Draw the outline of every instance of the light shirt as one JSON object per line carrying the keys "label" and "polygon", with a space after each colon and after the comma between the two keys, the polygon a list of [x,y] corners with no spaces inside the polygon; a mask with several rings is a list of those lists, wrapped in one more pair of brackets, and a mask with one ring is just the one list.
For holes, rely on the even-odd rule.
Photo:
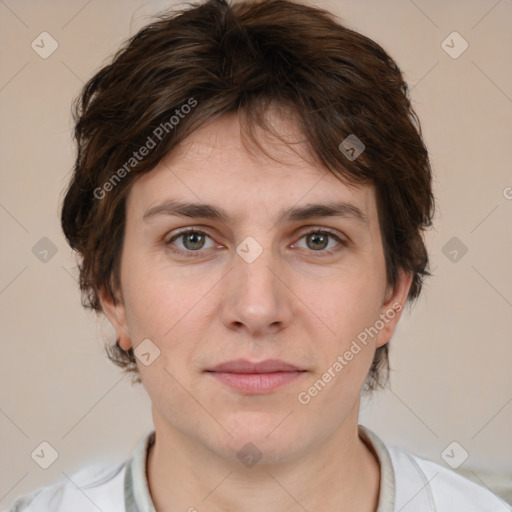
{"label": "light shirt", "polygon": [[[378,459],[380,470],[379,504],[376,512],[512,512],[512,508],[490,491],[438,464],[414,455],[394,445],[386,446],[377,435],[364,426],[359,425],[359,435]],[[56,483],[36,490],[17,499],[6,512],[130,512],[156,512],[149,490],[146,471],[148,450],[156,438],[153,430],[142,438],[129,459],[115,468],[96,465],[87,467]],[[201,505],[191,503],[189,510],[201,511]],[[344,510],[340,504],[340,511]]]}

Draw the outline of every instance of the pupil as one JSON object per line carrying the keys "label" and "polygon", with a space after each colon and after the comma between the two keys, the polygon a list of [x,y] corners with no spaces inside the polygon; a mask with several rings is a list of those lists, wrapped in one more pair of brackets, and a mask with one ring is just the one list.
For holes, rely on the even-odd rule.
{"label": "pupil", "polygon": [[317,244],[319,239],[322,240],[323,240],[324,243],[320,242],[320,244],[323,246],[320,248],[325,248],[326,236],[321,234],[316,233],[316,234],[311,235],[311,239],[309,239],[313,241],[313,244]]}
{"label": "pupil", "polygon": [[[190,247],[188,248],[195,249],[199,248],[201,247],[202,237],[200,234],[196,233],[190,233],[184,238],[187,240],[191,240],[191,245],[194,247]],[[193,240],[196,239],[196,241]]]}

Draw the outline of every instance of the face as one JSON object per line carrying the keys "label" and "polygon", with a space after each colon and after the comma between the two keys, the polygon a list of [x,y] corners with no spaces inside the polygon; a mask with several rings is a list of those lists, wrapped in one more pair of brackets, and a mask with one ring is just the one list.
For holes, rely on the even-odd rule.
{"label": "face", "polygon": [[[103,309],[116,329],[122,347],[146,354],[137,362],[143,383],[152,402],[156,429],[172,431],[222,457],[232,457],[247,441],[255,444],[269,463],[283,456],[291,459],[312,450],[347,424],[357,425],[359,395],[377,348],[390,340],[410,285],[410,278],[402,274],[395,289],[388,286],[374,191],[372,187],[348,187],[310,158],[301,144],[295,145],[299,154],[267,135],[259,138],[276,161],[257,151],[248,151],[241,138],[237,117],[228,115],[193,133],[157,166],[134,183],[127,198],[125,237],[121,261],[119,302],[114,304],[102,294]],[[284,135],[300,140],[292,124],[275,115],[272,121]],[[199,206],[178,208],[182,202]]]}

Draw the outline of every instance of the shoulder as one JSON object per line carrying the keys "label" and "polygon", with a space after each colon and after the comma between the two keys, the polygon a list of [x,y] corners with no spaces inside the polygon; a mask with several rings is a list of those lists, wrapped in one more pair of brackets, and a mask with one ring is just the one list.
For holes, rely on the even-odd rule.
{"label": "shoulder", "polygon": [[391,445],[387,447],[391,458],[395,476],[396,493],[395,500],[395,508],[404,512],[423,510],[442,512],[510,512],[511,508],[502,500],[487,489],[443,466],[434,462],[418,456],[396,446]]}
{"label": "shoulder", "polygon": [[126,462],[116,466],[91,465],[76,472],[69,476],[64,475],[55,483],[35,490],[18,498],[5,512],[69,512],[73,510],[80,510],[80,512],[96,512],[101,509],[103,512],[124,510],[124,475],[126,466]]}

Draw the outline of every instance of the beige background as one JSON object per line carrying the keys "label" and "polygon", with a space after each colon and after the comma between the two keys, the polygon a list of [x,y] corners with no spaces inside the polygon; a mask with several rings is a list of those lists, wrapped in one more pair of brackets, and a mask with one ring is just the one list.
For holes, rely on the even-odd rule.
{"label": "beige background", "polygon": [[[360,422],[375,430],[387,443],[398,444],[445,465],[440,453],[455,440],[470,454],[462,468],[482,484],[497,485],[487,472],[499,472],[512,482],[512,144],[512,0],[411,1],[316,0],[315,4],[332,9],[351,27],[378,41],[398,61],[412,90],[413,103],[421,120],[436,179],[437,211],[435,228],[427,237],[435,276],[428,281],[422,296],[410,314],[405,314],[391,346],[392,373],[391,388],[379,393],[363,409]],[[19,495],[68,474],[91,461],[103,459],[119,462],[128,457],[142,435],[152,428],[149,401],[142,386],[133,386],[103,355],[102,338],[111,335],[110,327],[82,309],[77,284],[74,258],[61,233],[58,214],[63,191],[73,164],[70,105],[83,83],[106,62],[122,41],[148,21],[148,16],[173,2],[115,1],[26,1],[0,0],[0,143],[1,153],[0,212],[1,237],[0,288],[1,339],[0,378],[0,508],[5,508]],[[43,471],[29,456],[42,441],[48,441],[60,454],[54,465]],[[42,59],[31,47],[31,42],[43,31],[49,32],[60,46],[48,59]],[[455,60],[441,48],[441,42],[455,30],[470,44],[467,50]],[[42,237],[50,238],[58,252],[44,264],[31,250]],[[453,263],[443,252],[444,245],[455,236],[469,249],[459,261]]]}

